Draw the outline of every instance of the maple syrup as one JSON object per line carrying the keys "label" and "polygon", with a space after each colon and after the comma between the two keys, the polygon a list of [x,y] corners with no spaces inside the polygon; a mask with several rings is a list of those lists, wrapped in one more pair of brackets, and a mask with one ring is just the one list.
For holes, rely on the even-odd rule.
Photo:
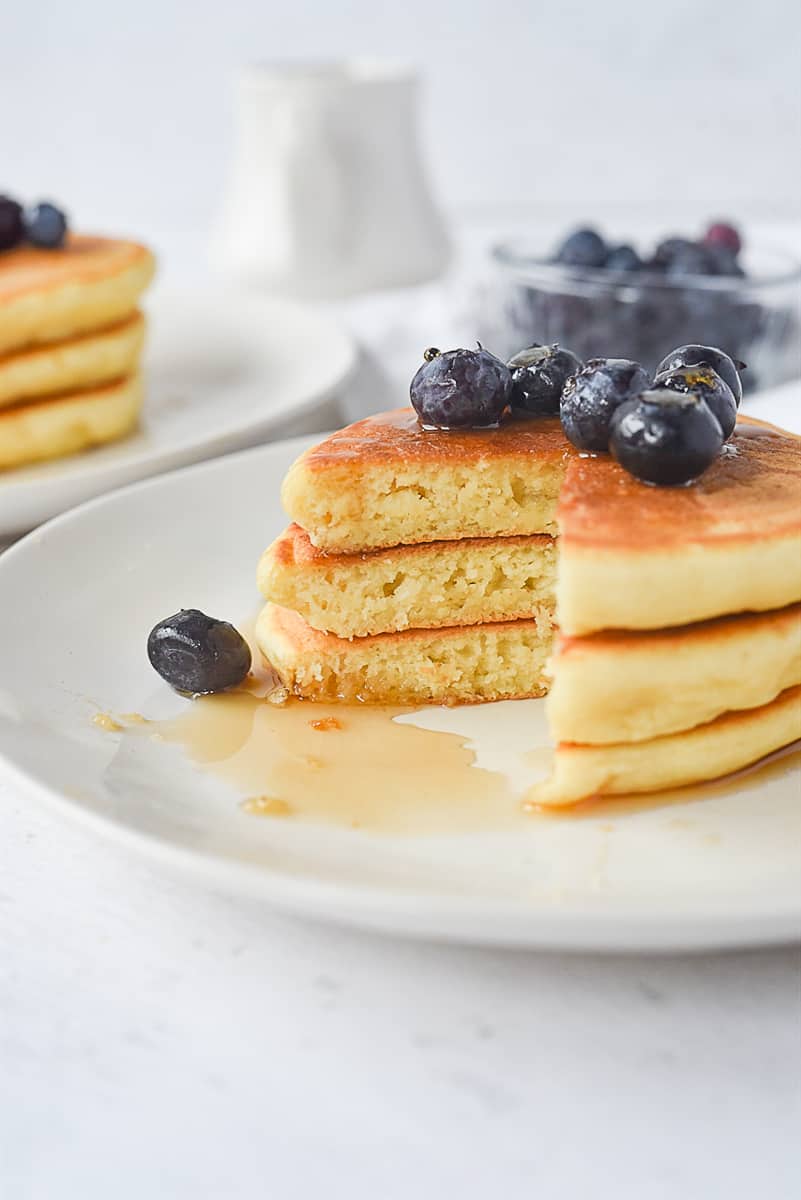
{"label": "maple syrup", "polygon": [[293,700],[279,706],[246,690],[198,698],[178,718],[150,723],[150,730],[166,742],[180,745],[188,756],[231,784],[245,797],[244,809],[249,812],[385,832],[447,833],[525,826],[528,820],[505,775],[474,766],[474,755],[461,735],[424,729],[393,719],[413,709],[368,705],[327,704]]}
{"label": "maple syrup", "polygon": [[[189,758],[232,785],[240,793],[242,810],[258,817],[290,819],[389,833],[431,834],[530,829],[536,821],[609,820],[729,795],[801,768],[801,750],[797,743],[731,776],[697,785],[632,796],[591,798],[570,806],[551,808],[525,806],[520,789],[516,791],[505,774],[475,765],[475,755],[461,734],[427,729],[394,719],[416,710],[397,707],[314,703],[294,699],[279,705],[253,691],[244,690],[196,698],[180,716],[161,721],[133,722],[128,732],[182,747]],[[527,756],[540,772],[547,768],[548,750],[538,750]]]}

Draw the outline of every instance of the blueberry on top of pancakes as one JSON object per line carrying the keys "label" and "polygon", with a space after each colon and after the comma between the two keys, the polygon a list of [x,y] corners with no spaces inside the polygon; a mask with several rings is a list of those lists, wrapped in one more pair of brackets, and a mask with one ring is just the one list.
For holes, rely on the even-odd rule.
{"label": "blueberry on top of pancakes", "polygon": [[568,379],[563,390],[560,405],[561,423],[566,436],[577,449],[587,452],[604,452],[608,451],[610,423],[616,408],[645,390],[651,381],[641,365],[631,360],[614,358],[596,358],[589,360],[581,370]]}
{"label": "blueberry on top of pancakes", "polygon": [[646,391],[618,407],[611,419],[609,450],[625,470],[643,482],[666,486],[682,485],[691,482],[703,473],[720,454],[724,440],[720,423],[701,394],[690,392],[679,392],[664,389]]}
{"label": "blueberry on top of pancakes", "polygon": [[554,344],[550,346],[533,345],[519,352],[509,360],[508,365],[512,375],[511,405],[513,414],[521,417],[559,414],[561,394],[568,379],[582,368],[582,363],[572,352]]}
{"label": "blueberry on top of pancakes", "polygon": [[433,347],[424,353],[425,361],[413,377],[410,387],[410,400],[423,427],[429,429],[491,428],[497,426],[510,401],[512,378],[510,370],[502,361],[478,344],[476,350],[458,349],[442,352]]}

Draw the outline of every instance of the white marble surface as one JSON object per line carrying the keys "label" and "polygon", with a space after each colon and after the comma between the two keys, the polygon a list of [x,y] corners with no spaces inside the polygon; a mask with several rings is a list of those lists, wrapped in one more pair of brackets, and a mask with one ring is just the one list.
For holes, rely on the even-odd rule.
{"label": "white marble surface", "polygon": [[[794,949],[700,958],[623,959],[501,953],[394,942],[300,923],[229,896],[205,893],[184,876],[170,876],[55,818],[0,782],[0,1192],[7,1200],[184,1200],[249,1199],[438,1200],[442,1196],[565,1199],[586,1195],[647,1200],[788,1199],[801,1188],[801,1037],[799,953]],[[417,296],[354,302],[342,314],[363,339],[369,363],[347,400],[353,410],[365,411],[408,378],[407,357],[436,321],[445,329],[441,293],[424,289]],[[801,421],[795,392],[765,402],[759,415]],[[449,321],[459,324],[458,304],[448,303]]]}
{"label": "white marble surface", "polygon": [[470,1197],[613,1197],[751,1200],[756,1193],[789,1200],[801,1182],[797,1134],[801,1123],[799,1043],[799,956],[795,950],[683,959],[610,959],[482,952],[388,941],[302,924],[222,895],[205,894],[184,878],[159,873],[3,791],[0,859],[0,1194],[10,1200],[279,1197],[283,1200]]}

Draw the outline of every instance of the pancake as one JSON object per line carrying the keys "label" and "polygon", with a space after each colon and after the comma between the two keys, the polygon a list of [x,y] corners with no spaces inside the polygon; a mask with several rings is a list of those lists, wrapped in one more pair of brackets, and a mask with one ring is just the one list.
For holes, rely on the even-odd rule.
{"label": "pancake", "polygon": [[0,357],[0,408],[37,397],[78,389],[120,378],[131,373],[136,367],[144,342],[145,320],[139,311],[117,324],[97,332]]}
{"label": "pancake", "polygon": [[84,389],[13,407],[0,410],[0,469],[6,469],[41,460],[56,458],[122,437],[133,429],[136,424],[143,397],[141,377],[136,373],[122,379],[90,389]]}
{"label": "pancake", "polygon": [[571,460],[559,501],[559,574],[556,599],[561,629],[572,636],[607,628],[649,629],[695,622],[730,613],[776,609],[801,600],[801,438],[743,416],[720,457],[694,484],[684,488],[656,488],[641,484],[607,456]]}
{"label": "pancake", "polygon": [[264,598],[296,611],[313,627],[346,638],[400,631],[407,629],[506,621],[533,616],[544,605],[553,608],[557,550],[553,539],[547,536],[471,539],[420,544],[349,555],[327,555],[314,547],[306,532],[292,524],[264,553],[258,567],[258,584]]}
{"label": "pancake", "polygon": [[653,629],[701,621],[726,614],[779,608],[801,600],[801,440],[771,426],[743,417],[721,456],[697,482],[686,488],[654,488],[637,481],[606,455],[583,459],[569,447],[557,419],[509,420],[497,431],[433,432],[421,430],[410,408],[368,418],[335,434],[300,457],[287,474],[282,495],[289,516],[306,530],[313,545],[329,553],[353,553],[398,545],[478,537],[501,537],[560,532],[557,602],[559,626],[570,636],[612,628]]}
{"label": "pancake", "polygon": [[339,431],[302,455],[289,471],[282,489],[283,504],[291,519],[307,531],[313,544],[328,552],[349,553],[408,544],[466,538],[556,533],[556,503],[570,449],[557,419],[507,422],[499,429],[440,432],[422,430],[411,408],[373,416]]}
{"label": "pancake", "polygon": [[436,703],[448,705],[544,695],[544,668],[553,637],[550,616],[546,610],[530,620],[430,630],[415,630],[347,640],[311,628],[296,612],[268,603],[257,620],[256,640],[260,650],[288,690],[297,696],[313,700],[335,700],[406,704]]}
{"label": "pancake", "polygon": [[83,235],[72,235],[61,250],[47,250],[25,245],[6,252],[0,258],[0,355],[32,345],[62,340],[114,324],[134,312],[139,297],[154,275],[155,261],[149,250],[133,242]]}
{"label": "pancake", "polygon": [[645,741],[598,746],[560,744],[555,750],[553,776],[530,791],[528,802],[534,805],[559,806],[571,804],[593,797],[646,793],[708,781],[742,769],[801,738],[801,686],[785,690],[767,705],[738,712],[727,713],[706,724],[667,736]]}
{"label": "pancake", "polygon": [[607,743],[647,740],[704,724],[731,710],[755,708],[769,703],[781,692],[801,682],[801,604],[786,608],[756,615],[727,617],[699,624],[654,632],[604,632],[581,638],[559,637],[550,666],[554,679],[547,701],[548,723],[556,742]]}

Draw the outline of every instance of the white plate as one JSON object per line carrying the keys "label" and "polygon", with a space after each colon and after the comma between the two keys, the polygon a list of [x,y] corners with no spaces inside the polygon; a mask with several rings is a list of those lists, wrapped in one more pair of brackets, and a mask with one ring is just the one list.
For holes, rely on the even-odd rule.
{"label": "white plate", "polygon": [[298,304],[241,293],[221,293],[216,285],[194,291],[166,291],[157,287],[147,302],[146,399],[140,431],[120,442],[50,462],[0,474],[0,537],[11,537],[88,498],[149,475],[273,438],[331,427],[335,422],[324,406],[349,375],[355,361],[355,347],[347,334],[331,321]]}
{"label": "white plate", "polygon": [[[192,866],[215,886],[251,892],[292,911],[395,932],[472,942],[565,948],[663,950],[769,943],[796,937],[801,929],[801,891],[798,856],[801,821],[798,774],[778,776],[680,807],[655,808],[616,818],[536,822],[520,831],[414,837],[256,819],[241,811],[231,786],[192,767],[179,748],[103,732],[90,723],[96,705],[114,712],[176,710],[186,706],[153,676],[143,649],[147,631],[155,621],[183,604],[239,620],[256,611],[254,568],[260,551],[285,522],[278,501],[279,480],[304,441],[270,445],[138,484],[84,505],[39,529],[0,558],[3,621],[0,625],[0,766],[38,799],[52,798],[140,850]],[[468,734],[486,765],[519,767],[519,755],[545,740],[541,701],[431,711],[420,721]]]}

